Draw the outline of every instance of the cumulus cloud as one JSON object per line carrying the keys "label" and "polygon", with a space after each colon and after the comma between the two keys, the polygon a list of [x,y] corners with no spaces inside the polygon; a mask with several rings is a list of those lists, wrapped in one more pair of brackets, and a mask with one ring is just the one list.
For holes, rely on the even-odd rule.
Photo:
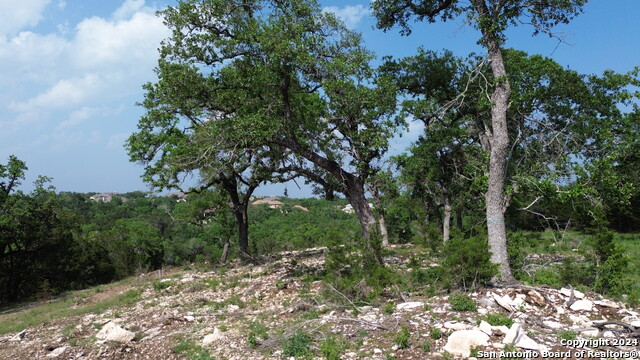
{"label": "cumulus cloud", "polygon": [[26,111],[36,108],[61,108],[79,104],[101,87],[100,77],[95,74],[87,74],[79,78],[63,79],[58,81],[53,86],[43,93],[25,102],[11,103],[10,108],[16,111]]}
{"label": "cumulus cloud", "polygon": [[[16,89],[29,87],[44,89],[25,100],[19,100],[20,92],[15,90],[10,94],[12,99],[8,104],[9,109],[19,112],[57,108],[70,108],[74,106],[93,106],[95,102],[105,101],[138,92],[141,84],[149,79],[157,58],[157,48],[161,40],[169,35],[169,31],[153,13],[153,9],[147,8],[142,0],[127,0],[113,14],[112,18],[91,17],[83,20],[71,30],[68,38],[55,34],[38,34],[31,32],[21,32],[8,39],[0,37],[0,77]],[[2,93],[0,89],[0,101],[2,101]]]}
{"label": "cumulus cloud", "polygon": [[42,19],[44,10],[51,0],[24,0],[16,1],[6,0],[4,1],[0,1],[0,37],[12,34],[28,26],[36,26]]}
{"label": "cumulus cloud", "polygon": [[371,10],[367,7],[363,5],[359,4],[357,5],[348,5],[341,8],[334,6],[325,7],[323,11],[331,12],[333,13],[344,22],[347,27],[351,28],[355,28],[360,22],[363,18],[368,16],[371,14]]}
{"label": "cumulus cloud", "polygon": [[168,29],[163,25],[161,20],[154,15],[139,11],[126,20],[109,20],[97,17],[84,20],[76,26],[76,36],[72,45],[73,63],[80,68],[100,67],[127,64],[131,66],[140,65],[148,66],[154,64],[157,57],[157,48],[161,40],[169,35]]}

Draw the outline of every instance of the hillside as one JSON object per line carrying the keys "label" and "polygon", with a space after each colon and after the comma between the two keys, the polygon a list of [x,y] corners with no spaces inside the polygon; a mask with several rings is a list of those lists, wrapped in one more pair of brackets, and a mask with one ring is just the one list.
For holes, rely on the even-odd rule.
{"label": "hillside", "polygon": [[[554,354],[572,358],[638,358],[640,335],[640,309],[590,293],[546,287],[487,288],[465,295],[458,293],[427,294],[423,291],[411,293],[389,289],[389,296],[365,306],[357,306],[338,291],[312,276],[323,267],[325,254],[322,248],[304,251],[280,253],[257,265],[242,265],[237,262],[212,271],[194,266],[154,272],[112,284],[73,293],[60,298],[17,309],[7,310],[0,314],[0,359],[278,359],[282,358],[373,359],[445,359],[499,355],[501,351],[530,351],[511,358],[544,358]],[[408,276],[411,271],[410,258],[420,249],[406,246],[393,248],[385,259],[389,266]]]}

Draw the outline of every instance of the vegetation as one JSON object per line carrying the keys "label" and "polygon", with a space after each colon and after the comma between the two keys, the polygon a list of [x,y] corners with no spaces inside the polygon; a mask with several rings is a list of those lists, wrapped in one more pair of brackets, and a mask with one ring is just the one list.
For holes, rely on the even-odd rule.
{"label": "vegetation", "polygon": [[[505,47],[507,27],[523,21],[534,25],[534,32],[548,32],[556,25],[568,22],[581,11],[584,1],[547,1],[535,10],[522,1],[504,2],[490,8],[485,0],[443,1],[377,0],[372,6],[380,28],[388,30],[397,25],[407,35],[411,19],[430,22],[464,16],[479,30],[486,54],[457,57],[450,52],[419,49],[415,55],[398,59],[387,57],[378,62],[364,46],[360,37],[312,0],[184,1],[159,13],[173,34],[162,44],[156,82],[145,85],[144,114],[127,143],[130,159],[144,164],[145,180],[157,190],[180,189],[182,176],[195,173],[201,181],[181,199],[140,192],[121,193],[109,202],[89,201],[90,193],[56,192],[49,178],[39,177],[30,193],[19,190],[28,166],[13,155],[0,169],[0,304],[49,299],[70,290],[110,282],[148,271],[195,263],[213,267],[238,258],[254,264],[277,252],[323,246],[330,248],[324,269],[307,273],[309,280],[323,280],[326,296],[351,308],[377,301],[388,303],[385,313],[405,291],[430,296],[442,291],[471,290],[499,280],[557,286],[570,285],[622,297],[636,305],[640,300],[640,274],[631,270],[640,267],[640,175],[639,68],[626,73],[580,74],[544,57]],[[299,178],[314,185],[321,198],[299,199],[280,198],[278,206],[254,205],[253,193],[262,184]],[[408,116],[424,122],[426,132],[402,154],[387,159],[389,140],[401,132]],[[411,274],[400,274],[385,264],[388,244],[412,244],[421,250],[410,262]],[[457,292],[451,297],[453,309],[471,312],[476,304]],[[174,283],[152,283],[153,291],[165,291]],[[261,337],[254,331],[248,342],[258,344]],[[209,283],[209,287],[238,285],[238,281],[227,284]],[[137,296],[131,292],[122,302],[135,301]],[[291,264],[297,274],[308,270]],[[340,210],[350,204],[353,215]]]}

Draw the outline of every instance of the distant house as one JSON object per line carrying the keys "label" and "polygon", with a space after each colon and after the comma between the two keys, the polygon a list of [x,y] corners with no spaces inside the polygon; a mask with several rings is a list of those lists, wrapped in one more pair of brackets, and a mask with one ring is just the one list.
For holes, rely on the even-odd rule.
{"label": "distant house", "polygon": [[129,200],[121,196],[117,192],[113,192],[111,193],[101,193],[90,196],[90,200],[98,202],[102,202],[106,203],[110,202],[115,198],[119,198],[124,202],[128,201]]}
{"label": "distant house", "polygon": [[266,204],[271,209],[276,209],[281,207],[281,206],[285,204],[277,200],[279,198],[275,197],[267,197],[260,199],[253,202],[252,205],[259,205]]}
{"label": "distant house", "polygon": [[309,209],[300,205],[294,205],[293,207],[300,210],[307,212],[309,211]]}
{"label": "distant house", "polygon": [[[356,213],[352,205],[351,204],[347,204],[344,208],[340,209],[344,212],[348,214]],[[368,203],[369,208],[373,208],[373,204],[372,203]]]}
{"label": "distant house", "polygon": [[168,198],[173,198],[177,201],[175,202],[186,202],[186,194],[183,192],[175,192],[173,193],[169,193],[165,195],[164,196]]}

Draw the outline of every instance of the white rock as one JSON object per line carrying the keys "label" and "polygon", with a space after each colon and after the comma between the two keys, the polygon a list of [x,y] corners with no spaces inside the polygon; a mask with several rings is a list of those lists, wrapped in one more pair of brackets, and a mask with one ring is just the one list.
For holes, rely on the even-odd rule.
{"label": "white rock", "polygon": [[471,325],[458,322],[454,321],[449,321],[444,323],[444,327],[447,329],[456,331],[461,330],[466,330],[472,328],[472,326]]}
{"label": "white rock", "polygon": [[619,309],[620,307],[620,305],[610,300],[605,299],[603,300],[594,301],[594,304],[603,307],[611,308],[615,309]]}
{"label": "white rock", "polygon": [[490,324],[483,320],[479,325],[478,328],[482,331],[488,335],[492,335],[493,331],[492,332],[492,327]]}
{"label": "white rock", "polygon": [[227,309],[231,312],[233,312],[239,309],[239,306],[237,305],[231,304],[227,306]]}
{"label": "white rock", "polygon": [[188,322],[191,322],[195,321],[195,317],[190,315],[186,315],[185,317],[184,315],[184,320]]}
{"label": "white rock", "polygon": [[597,329],[588,329],[590,330],[585,330],[580,332],[582,336],[587,337],[598,337],[599,333],[599,330]]}
{"label": "white rock", "polygon": [[513,302],[511,298],[507,295],[502,296],[501,298],[498,294],[492,293],[492,295],[495,301],[501,306],[507,310],[511,312],[515,312],[516,310],[512,304]]}
{"label": "white rock", "polygon": [[505,336],[505,337],[502,342],[504,344],[513,344],[517,339],[520,334],[521,328],[522,327],[520,323],[514,323],[509,330]]}
{"label": "white rock", "polygon": [[605,331],[602,335],[602,337],[607,338],[615,338],[616,336],[616,334],[614,332],[610,331]]}
{"label": "white rock", "polygon": [[499,326],[492,326],[492,332],[493,332],[499,335],[505,335],[508,333],[509,329],[507,326],[503,325]]}
{"label": "white rock", "polygon": [[566,314],[565,313],[565,311],[563,307],[561,307],[557,306],[556,308],[556,312],[560,315]]}
{"label": "white rock", "polygon": [[593,307],[593,302],[592,302],[588,300],[578,300],[571,304],[570,309],[574,311],[591,311]]}
{"label": "white rock", "polygon": [[[572,289],[564,288],[563,287],[560,291],[561,294],[566,296],[569,297],[571,296]],[[585,295],[581,292],[574,289],[573,291],[574,295],[575,298],[579,299],[583,299]]]}
{"label": "white rock", "polygon": [[544,325],[552,329],[561,329],[565,327],[564,325],[560,323],[555,321],[546,320],[542,322]]}
{"label": "white rock", "polygon": [[395,307],[399,310],[408,310],[416,308],[421,308],[425,305],[424,304],[423,302],[407,302],[399,304]]}
{"label": "white rock", "polygon": [[640,321],[633,321],[629,324],[632,326],[636,327],[640,327]]}
{"label": "white rock", "polygon": [[204,337],[202,342],[204,347],[205,346],[209,345],[217,341],[224,339],[224,336],[220,330],[216,327],[214,330],[212,334],[209,334]]}
{"label": "white rock", "polygon": [[541,350],[540,345],[538,344],[532,339],[522,332],[518,337],[514,343],[515,346],[525,349],[530,350]]}
{"label": "white rock", "polygon": [[24,339],[27,333],[27,329],[23,330],[9,339],[11,340],[9,341],[18,342]]}
{"label": "white rock", "polygon": [[59,357],[61,355],[66,351],[68,347],[64,346],[55,349],[48,354],[47,353],[46,357],[53,358]]}
{"label": "white rock", "polygon": [[374,354],[381,354],[382,352],[382,350],[377,348],[376,347],[373,351]]}
{"label": "white rock", "polygon": [[452,333],[448,338],[447,344],[442,348],[446,351],[454,355],[459,355],[465,357],[469,357],[471,347],[478,346],[488,346],[489,336],[480,330],[460,330]]}
{"label": "white rock", "polygon": [[569,318],[576,326],[588,328],[592,327],[593,323],[590,319],[585,316],[580,315],[576,316],[576,315],[569,314]]}
{"label": "white rock", "polygon": [[135,337],[135,333],[126,330],[121,327],[115,323],[111,321],[104,325],[96,335],[97,339],[108,341],[112,341],[124,343],[131,341]]}

